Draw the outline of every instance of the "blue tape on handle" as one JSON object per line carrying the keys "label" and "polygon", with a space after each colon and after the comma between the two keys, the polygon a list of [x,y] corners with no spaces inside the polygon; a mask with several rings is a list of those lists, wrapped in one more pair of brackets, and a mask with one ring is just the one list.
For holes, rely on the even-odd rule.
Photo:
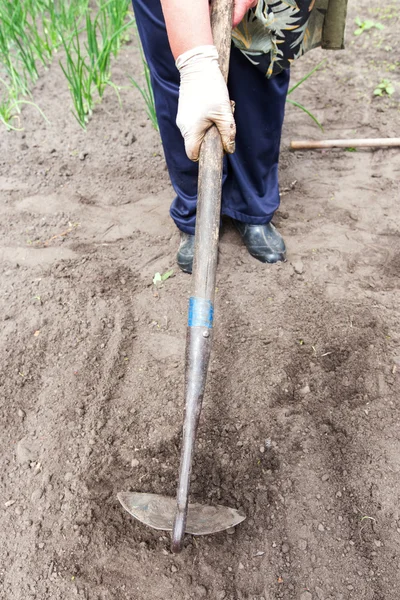
{"label": "blue tape on handle", "polygon": [[202,298],[196,297],[190,297],[189,301],[188,322],[188,327],[203,327],[212,328],[213,324],[213,319],[214,309],[211,301]]}

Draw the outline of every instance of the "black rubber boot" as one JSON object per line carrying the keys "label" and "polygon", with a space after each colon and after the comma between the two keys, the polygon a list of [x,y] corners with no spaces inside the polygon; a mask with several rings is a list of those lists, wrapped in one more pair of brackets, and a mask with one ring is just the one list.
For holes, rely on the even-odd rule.
{"label": "black rubber boot", "polygon": [[185,272],[190,274],[192,273],[194,252],[194,246],[195,236],[187,233],[181,232],[181,239],[180,244],[177,255],[177,263],[181,270]]}
{"label": "black rubber boot", "polygon": [[250,254],[255,258],[264,263],[274,263],[286,260],[286,247],[283,239],[272,223],[257,225],[245,223],[232,219],[233,223],[240,234]]}

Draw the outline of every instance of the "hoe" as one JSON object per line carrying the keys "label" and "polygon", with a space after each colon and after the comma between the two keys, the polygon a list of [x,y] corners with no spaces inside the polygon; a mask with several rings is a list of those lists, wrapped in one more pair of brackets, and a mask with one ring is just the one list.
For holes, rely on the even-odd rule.
{"label": "hoe", "polygon": [[[189,503],[190,478],[196,435],[204,393],[211,347],[219,232],[223,159],[222,142],[217,129],[214,125],[207,133],[201,147],[199,167],[198,196],[193,273],[193,293],[189,301],[185,375],[185,412],[182,449],[177,497],[172,498],[154,494],[135,492],[122,492],[117,495],[122,505],[133,517],[154,529],[172,531],[171,549],[175,554],[182,551],[185,533],[196,535],[205,535],[219,532],[237,525],[246,518],[235,509],[222,506],[211,506]],[[233,0],[213,0],[211,14],[214,42],[218,49],[220,65],[223,75],[227,78],[230,53]]]}

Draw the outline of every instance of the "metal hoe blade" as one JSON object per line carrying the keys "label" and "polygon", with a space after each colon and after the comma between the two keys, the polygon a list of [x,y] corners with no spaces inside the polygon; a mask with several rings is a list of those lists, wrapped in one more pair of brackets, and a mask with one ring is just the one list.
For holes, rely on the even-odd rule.
{"label": "metal hoe blade", "polygon": [[[158,530],[172,531],[176,510],[176,498],[173,498],[155,494],[128,492],[118,493],[118,498],[122,506],[135,518],[146,525]],[[212,534],[222,531],[237,525],[246,518],[236,510],[228,507],[202,505],[197,504],[189,504],[185,532],[196,536]]]}

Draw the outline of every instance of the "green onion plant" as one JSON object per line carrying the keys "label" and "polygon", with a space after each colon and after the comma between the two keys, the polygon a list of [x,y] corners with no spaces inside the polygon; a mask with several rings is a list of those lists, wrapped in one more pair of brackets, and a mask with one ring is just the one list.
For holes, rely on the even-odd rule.
{"label": "green onion plant", "polygon": [[73,36],[68,41],[62,36],[62,40],[66,58],[66,67],[60,60],[60,65],[63,72],[67,79],[73,102],[74,107],[73,114],[81,127],[86,129],[86,125],[92,113],[93,106],[92,83],[93,85],[92,73],[85,56],[81,53],[81,46],[77,27],[75,25],[75,31]]}
{"label": "green onion plant", "polygon": [[147,115],[153,127],[156,131],[160,131],[159,130],[156,112],[154,96],[149,68],[145,58],[141,44],[139,40],[138,41],[142,64],[143,68],[144,82],[144,86],[141,86],[138,81],[130,77],[130,79],[135,88],[139,91],[145,103]]}
{"label": "green onion plant", "polygon": [[[60,62],[63,71],[67,78],[74,106],[74,114],[81,127],[85,128],[93,110],[95,102],[94,90],[96,89],[100,100],[103,96],[106,87],[112,87],[120,100],[118,89],[111,80],[111,57],[119,51],[121,38],[134,22],[131,16],[127,19],[130,5],[129,0],[100,0],[97,13],[94,17],[89,9],[85,13],[85,29],[80,33],[76,27],[69,41],[63,40],[67,63],[66,67]],[[84,53],[80,41],[80,36],[84,39]]]}
{"label": "green onion plant", "polygon": [[300,109],[308,115],[316,124],[323,132],[323,127],[315,115],[310,111],[306,107],[300,103],[288,97],[291,94],[310,77],[318,70],[323,66],[326,61],[326,58],[318,64],[308,73],[303,77],[294,85],[288,90],[287,98],[286,101]]}
{"label": "green onion plant", "polygon": [[75,115],[82,128],[86,125],[94,105],[94,91],[101,99],[107,86],[113,87],[119,98],[118,89],[111,80],[111,57],[117,55],[123,42],[127,39],[127,30],[134,22],[130,14],[130,0],[97,0],[96,5],[88,0],[0,0],[0,78],[4,84],[0,92],[0,120],[10,128],[12,118],[23,103],[22,99],[29,97],[31,88],[40,76],[41,70],[49,65],[58,49],[63,50],[66,56],[61,66],[71,91]]}

